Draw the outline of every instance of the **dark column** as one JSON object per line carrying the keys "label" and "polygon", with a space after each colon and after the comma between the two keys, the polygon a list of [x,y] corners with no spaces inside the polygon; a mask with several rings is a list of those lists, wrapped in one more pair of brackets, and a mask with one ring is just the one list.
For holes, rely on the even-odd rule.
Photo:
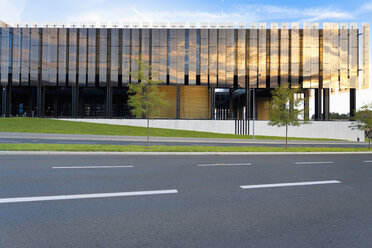
{"label": "dark column", "polygon": [[7,91],[6,86],[3,86],[2,89],[2,108],[1,112],[2,110],[1,114],[2,112],[2,117],[5,117],[7,114],[7,100],[6,102],[7,98],[6,100],[7,96]]}
{"label": "dark column", "polygon": [[112,88],[111,86],[107,86],[106,89],[106,106],[105,110],[106,118],[112,118]]}
{"label": "dark column", "polygon": [[351,89],[350,87],[350,118],[351,118],[355,116],[356,106],[356,89]]}
{"label": "dark column", "polygon": [[78,115],[78,94],[79,96],[78,88],[76,86],[72,86],[72,106],[71,104],[72,108],[72,117],[77,117]]}
{"label": "dark column", "polygon": [[310,99],[309,91],[310,90],[306,89],[304,91],[304,107],[305,111],[304,115],[304,119],[308,119],[310,118],[309,115],[309,97]]}
{"label": "dark column", "polygon": [[176,106],[177,104],[176,109],[176,118],[179,119],[180,117],[180,88],[181,87],[177,86],[177,95]]}
{"label": "dark column", "polygon": [[215,89],[214,87],[210,87],[210,104],[211,108],[210,106],[211,110],[210,108],[211,119],[214,120],[215,118]]}
{"label": "dark column", "polygon": [[59,100],[60,96],[59,89],[61,89],[56,87],[54,90],[55,91],[54,104],[54,113],[53,111],[54,117],[57,117],[58,115],[58,106],[59,108],[58,103],[60,102]]}
{"label": "dark column", "polygon": [[322,93],[321,89],[314,89],[315,93],[315,120],[321,120],[322,118],[322,103],[321,105],[322,100],[322,96],[321,92]]}
{"label": "dark column", "polygon": [[37,89],[37,117],[41,117],[44,116],[45,96],[45,91],[44,86],[38,86]]}
{"label": "dark column", "polygon": [[330,102],[330,97],[329,95],[330,89],[323,89],[323,119],[328,121],[329,119]]}
{"label": "dark column", "polygon": [[233,91],[230,87],[229,92],[229,106],[228,117],[226,118],[230,119],[235,118],[233,117],[238,118],[238,116],[236,116],[236,110],[234,104],[235,106],[233,99]]}
{"label": "dark column", "polygon": [[246,134],[249,135],[249,131],[250,123],[249,125],[250,111],[250,93],[248,88],[248,84],[246,81],[245,88],[245,107],[246,111],[245,113],[246,129]]}

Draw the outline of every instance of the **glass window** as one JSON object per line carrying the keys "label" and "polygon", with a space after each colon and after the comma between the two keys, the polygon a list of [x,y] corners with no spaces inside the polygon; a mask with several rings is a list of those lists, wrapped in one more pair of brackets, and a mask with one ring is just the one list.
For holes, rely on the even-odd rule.
{"label": "glass window", "polygon": [[58,85],[61,86],[66,86],[66,75],[67,75],[66,71],[67,55],[66,56],[67,50],[67,46],[66,48],[67,40],[67,32],[66,28],[60,28],[59,31],[59,35],[58,60]]}
{"label": "glass window", "polygon": [[104,28],[100,29],[99,38],[99,82],[100,86],[106,86],[107,80],[107,29],[102,29]]}
{"label": "glass window", "polygon": [[75,28],[70,28],[69,31],[69,64],[68,75],[69,85],[71,86],[75,86],[76,84],[77,63],[77,29]]}
{"label": "glass window", "polygon": [[9,28],[7,27],[2,27],[1,47],[1,85],[6,86],[8,85],[9,63],[10,57],[10,35]]}
{"label": "glass window", "polygon": [[88,50],[87,44],[88,36],[88,32],[87,28],[80,28],[79,31],[79,74],[78,72],[79,78],[78,77],[79,83],[79,85],[82,86],[86,86],[87,80],[87,48]]}
{"label": "glass window", "polygon": [[56,86],[57,84],[57,49],[58,29],[56,28],[50,28],[49,31],[48,57],[49,65],[49,85],[52,86]]}
{"label": "glass window", "polygon": [[21,67],[21,44],[22,39],[21,32],[22,28],[13,28],[13,48],[12,53],[13,51],[12,70],[12,86],[18,86],[20,85]]}
{"label": "glass window", "polygon": [[88,73],[88,86],[95,86],[96,68],[96,29],[94,28],[89,28],[88,31],[88,69],[87,67]]}
{"label": "glass window", "polygon": [[38,77],[39,71],[39,62],[40,60],[39,55],[40,43],[40,39],[39,28],[31,28],[31,40],[30,69],[30,82],[31,86],[37,86],[39,82],[39,75]]}
{"label": "glass window", "polygon": [[123,52],[122,57],[122,83],[126,84],[129,83],[130,62],[130,38],[131,40],[130,33],[130,29],[125,29],[123,30],[122,45]]}

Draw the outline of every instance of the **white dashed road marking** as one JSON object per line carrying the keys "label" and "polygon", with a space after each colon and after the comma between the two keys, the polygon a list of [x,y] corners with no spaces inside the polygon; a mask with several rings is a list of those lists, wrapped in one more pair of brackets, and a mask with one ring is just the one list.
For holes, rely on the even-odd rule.
{"label": "white dashed road marking", "polygon": [[122,192],[108,193],[86,194],[64,195],[48,196],[28,197],[6,198],[0,198],[0,204],[3,203],[10,203],[31,202],[42,201],[65,200],[82,199],[101,198],[115,197],[132,196],[152,195],[165,194],[174,194],[179,192],[175,189],[171,189],[173,190],[166,190],[144,191]]}
{"label": "white dashed road marking", "polygon": [[253,165],[250,163],[243,163],[229,164],[219,163],[217,164],[197,164],[197,166],[202,167],[206,167],[221,166],[244,166]]}
{"label": "white dashed road marking", "polygon": [[331,161],[327,161],[325,162],[295,162],[295,164],[300,164],[298,165],[305,164],[332,164],[335,162]]}
{"label": "white dashed road marking", "polygon": [[52,169],[100,169],[117,168],[131,168],[135,167],[131,165],[129,166],[78,166],[62,167],[52,167]]}
{"label": "white dashed road marking", "polygon": [[271,184],[267,184],[251,185],[247,185],[239,186],[243,189],[248,189],[267,188],[280,187],[299,186],[317,185],[326,184],[330,184],[341,183],[340,181],[334,180],[331,180],[327,181],[319,181],[303,182],[285,183]]}

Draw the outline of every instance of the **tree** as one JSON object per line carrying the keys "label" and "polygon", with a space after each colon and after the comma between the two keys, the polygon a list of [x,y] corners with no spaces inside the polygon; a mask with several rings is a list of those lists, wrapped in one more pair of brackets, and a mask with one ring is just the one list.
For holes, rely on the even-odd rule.
{"label": "tree", "polygon": [[372,148],[371,147],[372,129],[372,103],[371,103],[363,105],[358,111],[356,111],[354,116],[352,119],[356,121],[356,123],[350,126],[353,129],[358,129],[364,131],[366,136],[369,140],[368,145],[368,149]]}
{"label": "tree", "polygon": [[271,126],[285,127],[286,139],[285,147],[287,151],[288,145],[288,126],[298,126],[310,123],[307,117],[305,117],[304,120],[300,120],[301,115],[305,116],[306,109],[305,107],[301,108],[304,101],[304,99],[300,97],[296,97],[296,93],[298,93],[300,89],[291,89],[287,87],[282,86],[272,90],[272,99],[267,106],[269,109],[269,118],[270,120],[268,124]]}
{"label": "tree", "polygon": [[145,117],[147,120],[147,149],[149,149],[149,120],[160,114],[160,110],[162,106],[166,106],[168,102],[164,101],[165,93],[160,91],[158,86],[163,81],[159,80],[154,80],[152,79],[154,75],[151,70],[151,66],[143,61],[140,55],[140,59],[136,60],[138,66],[138,70],[130,72],[131,78],[137,81],[129,84],[129,90],[128,105],[132,108],[131,110],[132,114],[139,118]]}

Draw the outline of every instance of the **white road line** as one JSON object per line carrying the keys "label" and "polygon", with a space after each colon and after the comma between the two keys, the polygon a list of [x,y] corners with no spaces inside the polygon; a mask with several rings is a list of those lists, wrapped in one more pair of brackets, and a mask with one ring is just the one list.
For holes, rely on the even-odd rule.
{"label": "white road line", "polygon": [[123,192],[107,193],[86,194],[66,195],[48,196],[28,197],[6,198],[0,198],[0,204],[3,203],[10,203],[29,202],[42,201],[65,200],[79,199],[102,198],[112,197],[135,196],[149,195],[166,194],[174,194],[179,192],[175,189],[171,189],[173,190],[166,190],[144,191]]}
{"label": "white road line", "polygon": [[326,161],[328,162],[295,162],[295,164],[332,164],[335,162],[331,161]]}
{"label": "white road line", "polygon": [[132,166],[71,166],[67,167],[69,166],[61,167],[52,167],[52,169],[99,169],[116,168],[133,168],[134,166],[130,165]]}
{"label": "white road line", "polygon": [[239,186],[243,189],[248,189],[265,188],[280,187],[299,186],[315,185],[326,184],[330,184],[341,183],[340,181],[334,180],[330,180],[328,181],[319,181],[303,182],[287,183],[269,184],[250,185],[247,185]]}
{"label": "white road line", "polygon": [[368,163],[372,163],[372,159],[371,161],[364,161],[362,162]]}
{"label": "white road line", "polygon": [[220,166],[242,166],[253,165],[250,163],[243,163],[229,164],[219,163],[217,164],[197,164],[197,166],[201,167],[205,167]]}

